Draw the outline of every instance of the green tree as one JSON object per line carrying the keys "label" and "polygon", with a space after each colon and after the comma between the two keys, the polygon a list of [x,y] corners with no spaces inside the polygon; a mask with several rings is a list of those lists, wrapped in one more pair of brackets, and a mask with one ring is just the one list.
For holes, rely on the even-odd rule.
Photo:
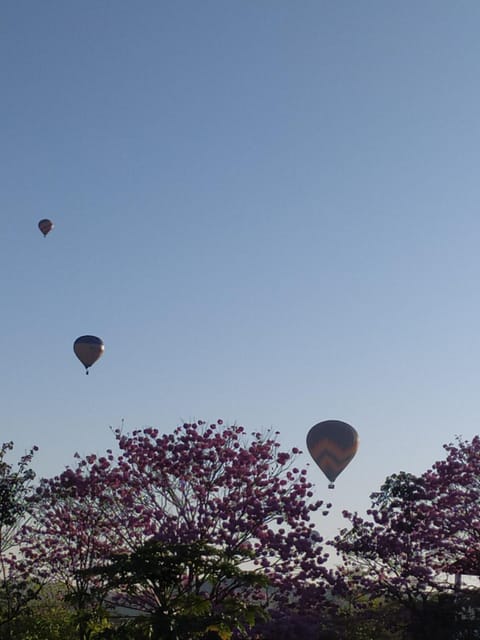
{"label": "green tree", "polygon": [[11,634],[12,640],[63,640],[67,637],[73,637],[75,633],[74,609],[64,602],[64,589],[58,585],[46,585],[36,599],[29,604],[15,619],[11,624]]}
{"label": "green tree", "polygon": [[[245,633],[258,619],[266,617],[261,596],[267,586],[267,579],[257,572],[239,568],[239,556],[243,555],[242,560],[247,558],[239,551],[234,555],[202,542],[168,544],[152,539],[130,554],[113,555],[110,564],[87,572],[102,576],[102,583],[106,580],[112,593],[111,605],[125,608],[131,612],[131,618],[123,623],[116,633],[106,632],[101,637],[126,637],[128,630],[136,629],[137,637],[147,637],[153,640],[188,640],[215,634],[220,638],[229,638],[234,630]],[[245,597],[245,588],[249,589],[250,597]],[[257,593],[258,600],[250,594]]]}
{"label": "green tree", "polygon": [[22,526],[25,522],[28,501],[33,491],[33,483],[35,475],[30,466],[34,454],[38,448],[34,447],[19,459],[15,466],[7,460],[8,455],[13,449],[13,442],[5,442],[0,447],[0,636],[7,640],[12,637],[12,622],[27,606],[30,601],[36,597],[42,585],[41,579],[35,580],[31,574],[28,565],[25,561],[18,558],[15,552]]}

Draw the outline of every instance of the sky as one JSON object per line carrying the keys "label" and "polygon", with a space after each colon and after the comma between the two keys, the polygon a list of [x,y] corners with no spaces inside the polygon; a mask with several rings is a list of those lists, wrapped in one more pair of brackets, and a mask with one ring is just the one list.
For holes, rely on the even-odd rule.
{"label": "sky", "polygon": [[[338,479],[334,492],[313,462],[307,471],[318,497],[334,502],[330,516],[319,519],[319,531],[329,538],[343,525],[341,510],[364,510],[386,476],[401,470],[419,474],[445,455],[442,446],[459,434],[470,440],[478,431],[480,415],[480,259],[478,250],[480,235],[480,4],[475,1],[294,0],[141,0],[1,0],[0,5],[0,249],[2,329],[0,336],[1,439],[14,441],[18,455],[35,443],[40,449],[33,465],[40,476],[52,476],[74,462],[73,453],[101,452],[113,444],[111,426],[129,430],[152,425],[167,433],[184,421],[224,419],[253,431],[274,428],[283,446],[302,448],[301,465],[310,462],[304,440],[310,427],[323,419],[343,419],[356,427],[361,441],[357,456]],[[93,333],[105,341],[105,353],[86,376],[72,349],[75,337]],[[41,218],[52,218],[55,229],[44,239],[36,226]]]}

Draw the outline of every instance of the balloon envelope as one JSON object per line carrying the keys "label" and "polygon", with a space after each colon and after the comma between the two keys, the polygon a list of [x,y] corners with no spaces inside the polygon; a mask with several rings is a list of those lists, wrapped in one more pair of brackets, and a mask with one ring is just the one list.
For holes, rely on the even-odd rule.
{"label": "balloon envelope", "polygon": [[358,435],[355,429],[347,423],[337,420],[329,420],[318,423],[312,427],[307,435],[307,447],[312,457],[332,484],[341,472],[345,469],[356,453],[358,446]]}
{"label": "balloon envelope", "polygon": [[47,219],[43,219],[39,221],[38,226],[41,232],[43,233],[44,237],[54,228],[54,226],[51,220]]}
{"label": "balloon envelope", "polygon": [[102,340],[96,336],[86,335],[76,339],[73,346],[75,354],[85,367],[88,374],[88,368],[91,366],[100,358],[104,351],[104,344]]}

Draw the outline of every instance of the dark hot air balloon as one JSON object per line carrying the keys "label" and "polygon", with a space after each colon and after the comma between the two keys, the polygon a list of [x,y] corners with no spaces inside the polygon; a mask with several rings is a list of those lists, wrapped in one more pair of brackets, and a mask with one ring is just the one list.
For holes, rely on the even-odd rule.
{"label": "dark hot air balloon", "polygon": [[73,346],[75,354],[85,367],[86,369],[86,373],[88,376],[88,368],[91,366],[100,358],[104,351],[104,344],[102,340],[96,336],[86,335],[76,339]]}
{"label": "dark hot air balloon", "polygon": [[312,457],[331,483],[328,488],[334,488],[333,484],[339,474],[343,471],[353,458],[358,448],[358,435],[355,429],[347,423],[337,420],[327,420],[314,425],[307,434],[307,447]]}
{"label": "dark hot air balloon", "polygon": [[54,228],[54,225],[51,220],[47,219],[43,219],[39,221],[38,226],[41,232],[43,233],[44,237]]}

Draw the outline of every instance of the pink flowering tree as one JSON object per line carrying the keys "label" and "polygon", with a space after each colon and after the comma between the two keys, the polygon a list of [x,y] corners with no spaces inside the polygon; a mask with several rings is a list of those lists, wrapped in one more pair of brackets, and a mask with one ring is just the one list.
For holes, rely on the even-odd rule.
{"label": "pink flowering tree", "polygon": [[[409,613],[407,625],[420,638],[441,637],[441,633],[452,633],[451,624],[458,630],[467,624],[461,608],[467,607],[470,597],[453,596],[453,592],[459,585],[452,574],[470,573],[478,575],[480,551],[480,439],[476,436],[470,443],[459,439],[456,444],[445,445],[447,456],[418,477],[403,472],[389,476],[379,492],[371,494],[371,506],[365,519],[356,513],[343,513],[351,524],[335,539],[335,546],[343,554],[345,579],[350,585],[350,594],[360,594],[358,602],[365,607],[365,593],[372,599],[393,599],[402,604]],[[439,610],[449,613],[445,620],[439,614]]]}
{"label": "pink flowering tree", "polygon": [[45,576],[63,592],[65,599],[75,610],[79,638],[83,640],[90,637],[92,626],[98,627],[105,618],[104,603],[108,585],[98,577],[86,576],[85,572],[103,562],[111,553],[113,548],[122,550],[121,542],[115,531],[114,512],[111,507],[112,501],[111,487],[108,483],[108,470],[114,456],[109,452],[109,460],[92,455],[82,460],[75,454],[79,461],[75,469],[68,467],[58,476],[48,479],[42,479],[28,502],[29,521],[22,527],[19,543],[21,554],[30,567],[32,573]]}
{"label": "pink flowering tree", "polygon": [[422,527],[428,537],[426,543],[429,548],[437,549],[436,560],[436,568],[448,574],[460,574],[480,575],[480,436],[475,436],[470,442],[459,438],[455,442],[443,446],[447,453],[446,458],[437,462],[423,476],[430,503],[430,508]]}
{"label": "pink flowering tree", "polygon": [[[108,451],[105,456],[90,455],[56,478],[41,482],[32,511],[34,522],[29,529],[31,536],[24,553],[49,565],[57,580],[59,576],[78,593],[99,593],[99,585],[89,584],[93,574],[90,569],[109,565],[112,554],[135,554],[153,540],[166,546],[174,544],[206,544],[220,551],[228,561],[230,576],[216,575],[217,583],[229,588],[220,589],[191,573],[189,579],[190,591],[195,594],[204,593],[218,605],[224,594],[241,593],[266,607],[286,607],[302,601],[307,608],[309,595],[314,595],[315,609],[325,591],[329,574],[325,567],[327,556],[310,517],[324,504],[316,500],[304,469],[295,466],[300,450],[282,451],[275,432],[248,434],[241,426],[224,426],[222,420],[210,425],[200,422],[183,425],[170,434],[161,434],[151,427],[128,435],[115,431],[119,454]],[[269,587],[245,586],[244,571],[254,571],[268,580]],[[149,607],[154,596],[143,590]],[[231,569],[233,564],[238,570],[238,583]],[[122,596],[124,605],[129,602],[126,591]],[[134,606],[139,607],[138,594]]]}

